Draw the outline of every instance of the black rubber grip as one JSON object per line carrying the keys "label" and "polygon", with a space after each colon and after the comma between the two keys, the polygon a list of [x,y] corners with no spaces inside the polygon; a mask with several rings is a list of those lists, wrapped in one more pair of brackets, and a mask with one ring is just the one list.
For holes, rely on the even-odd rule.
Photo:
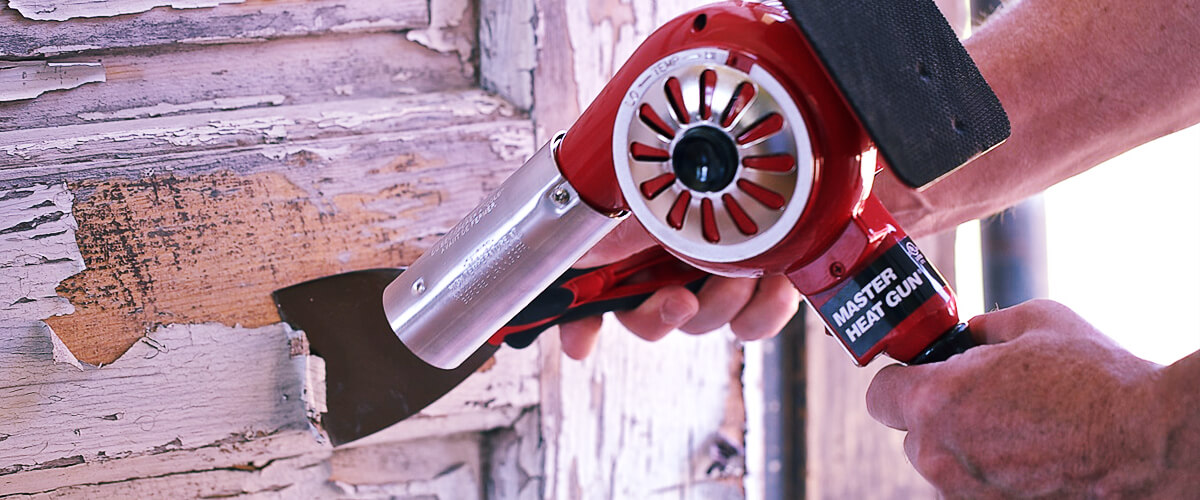
{"label": "black rubber grip", "polygon": [[912,365],[934,363],[944,361],[956,354],[960,354],[977,345],[971,335],[967,323],[960,323],[937,339],[923,352],[911,360],[908,364]]}
{"label": "black rubber grip", "polygon": [[[525,330],[507,335],[504,339],[505,344],[518,349],[530,346],[541,333],[552,326],[612,311],[631,310],[642,304],[652,293],[621,297],[609,300],[586,303],[573,308],[567,308],[573,297],[568,290],[558,288],[560,284],[594,269],[569,271],[521,313],[508,324],[513,325],[528,324],[551,316],[560,315],[551,321]],[[695,294],[707,279],[707,275],[684,286]]]}

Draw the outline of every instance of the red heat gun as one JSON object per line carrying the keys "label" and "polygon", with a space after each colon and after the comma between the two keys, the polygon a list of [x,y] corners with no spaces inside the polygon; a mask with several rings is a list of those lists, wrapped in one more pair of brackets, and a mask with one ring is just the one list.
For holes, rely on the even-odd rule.
{"label": "red heat gun", "polygon": [[[860,366],[881,353],[906,363],[937,361],[970,347],[970,338],[959,320],[952,290],[871,192],[873,176],[884,167],[914,188],[935,180],[1006,139],[1009,125],[1000,104],[929,0],[827,2],[798,0],[787,2],[728,2],[701,8],[674,19],[648,37],[571,128],[556,137],[386,289],[382,302],[391,328],[415,355],[439,368],[455,368],[485,342],[502,340],[505,326],[621,220],[631,215],[674,257],[704,271],[725,276],[787,275]],[[654,285],[692,281],[695,272],[658,272]],[[664,265],[643,255],[640,262]]]}

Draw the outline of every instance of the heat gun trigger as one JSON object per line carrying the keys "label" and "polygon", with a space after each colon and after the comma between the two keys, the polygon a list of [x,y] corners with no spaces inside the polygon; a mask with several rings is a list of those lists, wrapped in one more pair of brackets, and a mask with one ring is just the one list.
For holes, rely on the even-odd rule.
{"label": "heat gun trigger", "polygon": [[659,289],[674,285],[683,286],[696,293],[710,275],[679,260],[659,246],[655,246],[620,261],[600,267],[568,270],[508,323],[491,337],[488,342],[496,346],[503,342],[514,348],[523,348],[533,343],[539,334],[552,326],[607,312],[634,309]]}

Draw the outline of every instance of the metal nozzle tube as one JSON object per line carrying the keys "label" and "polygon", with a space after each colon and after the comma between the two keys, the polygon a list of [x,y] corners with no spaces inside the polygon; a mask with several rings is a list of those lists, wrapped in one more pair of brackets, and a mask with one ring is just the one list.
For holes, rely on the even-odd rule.
{"label": "metal nozzle tube", "polygon": [[382,306],[394,332],[413,353],[431,365],[448,370],[457,367],[587,251],[618,224],[621,218],[600,213],[581,201],[574,188],[561,175],[553,152],[562,137],[561,133],[537,153],[384,290]]}

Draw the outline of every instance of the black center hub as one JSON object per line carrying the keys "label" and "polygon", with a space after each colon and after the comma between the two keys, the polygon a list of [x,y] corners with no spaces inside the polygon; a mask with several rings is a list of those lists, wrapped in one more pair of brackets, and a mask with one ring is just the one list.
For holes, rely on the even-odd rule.
{"label": "black center hub", "polygon": [[688,129],[676,144],[671,154],[672,164],[676,176],[686,187],[699,192],[714,192],[722,190],[732,182],[735,176],[739,161],[736,146],[730,137],[722,131],[714,127],[703,125]]}

